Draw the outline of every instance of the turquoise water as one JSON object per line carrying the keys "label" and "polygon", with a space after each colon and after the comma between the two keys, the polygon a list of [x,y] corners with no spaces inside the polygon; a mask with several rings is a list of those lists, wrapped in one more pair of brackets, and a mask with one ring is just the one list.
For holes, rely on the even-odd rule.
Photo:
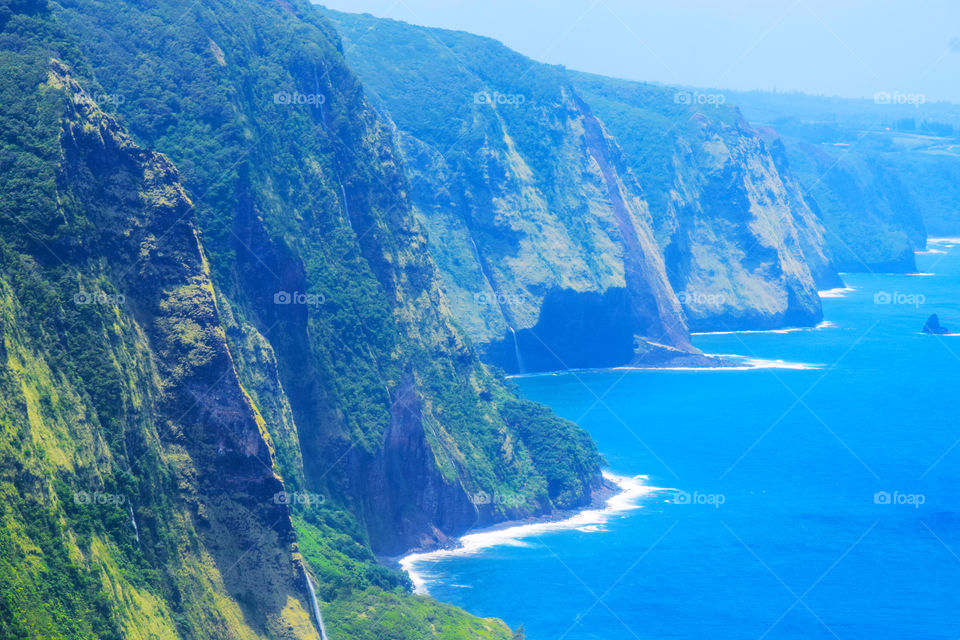
{"label": "turquoise water", "polygon": [[[528,397],[545,403],[591,432],[616,475],[649,474],[648,484],[663,488],[640,498],[641,508],[619,513],[600,526],[538,533],[514,545],[494,546],[466,556],[447,557],[421,566],[429,575],[429,593],[480,615],[501,617],[514,627],[522,623],[530,640],[713,638],[960,638],[960,392],[960,336],[927,337],[918,333],[929,313],[937,312],[945,326],[960,330],[960,247],[940,246],[947,252],[918,255],[920,270],[933,276],[847,275],[844,280],[856,291],[823,301],[829,326],[810,331],[698,336],[695,344],[705,351],[820,365],[817,369],[761,369],[745,371],[611,371],[538,376],[516,380]],[[893,303],[877,305],[876,294],[889,293]]]}

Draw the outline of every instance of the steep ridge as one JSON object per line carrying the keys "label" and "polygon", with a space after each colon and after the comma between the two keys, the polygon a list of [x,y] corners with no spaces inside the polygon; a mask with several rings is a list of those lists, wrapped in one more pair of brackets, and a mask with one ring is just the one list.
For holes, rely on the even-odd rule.
{"label": "steep ridge", "polygon": [[789,325],[810,325],[823,317],[816,291],[841,284],[827,253],[823,225],[804,196],[792,174],[781,144],[774,139],[766,141],[744,121],[737,110],[724,104],[722,94],[705,94],[572,72],[575,87],[593,107],[623,147],[630,168],[644,186],[658,240],[663,251],[670,278],[693,330],[761,329]]}
{"label": "steep ridge", "polygon": [[784,141],[787,155],[804,190],[818,204],[827,232],[827,240],[840,269],[848,271],[906,272],[917,270],[913,252],[925,249],[927,232],[934,236],[953,236],[960,231],[960,216],[956,215],[960,194],[960,155],[956,152],[960,131],[960,107],[952,103],[927,101],[923,95],[878,93],[872,100],[845,99],[796,93],[732,92],[729,98],[740,104],[747,119],[777,131]]}
{"label": "steep ridge", "polygon": [[[310,571],[330,638],[507,638],[509,628],[406,593],[406,577],[377,563],[374,555],[434,544],[475,526],[587,504],[600,484],[600,458],[586,433],[515,394],[480,363],[456,329],[411,208],[389,137],[342,58],[335,32],[305,2],[107,2],[68,0],[60,5],[20,1],[0,12],[5,95],[12,106],[3,120],[4,211],[4,339],[6,424],[30,424],[30,431],[5,427],[4,468],[35,467],[12,476],[45,487],[96,487],[104,496],[137,493],[132,520],[125,504],[102,513],[70,507],[62,488],[55,498],[68,513],[19,538],[17,521],[36,522],[33,503],[6,510],[1,606],[14,608],[6,619],[34,625],[38,603],[60,602],[45,630],[72,619],[76,637],[315,638]],[[38,458],[66,464],[61,448],[88,450],[81,482],[18,453],[31,433],[45,451]],[[63,116],[37,96],[53,53],[63,59],[52,82],[81,115]],[[25,554],[39,545],[49,572],[31,574]],[[65,305],[58,301],[88,290],[109,304]],[[76,582],[54,597],[44,591],[65,578]],[[178,177],[170,162],[142,147],[160,149],[183,170]],[[71,123],[59,138],[60,117]],[[18,377],[44,385],[27,388]]]}
{"label": "steep ridge", "polygon": [[[375,548],[390,552],[506,515],[497,506],[478,512],[468,496],[480,491],[529,489],[532,512],[550,508],[549,497],[536,489],[542,480],[529,474],[529,453],[520,444],[513,459],[502,459],[503,424],[496,405],[480,396],[505,401],[510,395],[477,363],[450,323],[432,266],[404,196],[405,186],[387,136],[339,54],[334,33],[308,5],[259,5],[235,1],[199,10],[190,4],[170,1],[142,13],[133,5],[124,25],[112,25],[112,12],[93,1],[63,16],[73,30],[94,36],[85,53],[108,93],[128,96],[120,114],[128,110],[131,129],[192,169],[200,221],[216,280],[242,335],[262,334],[270,345],[299,436],[305,485],[342,495],[359,506]],[[128,39],[121,28],[143,29],[154,12],[173,12],[183,6],[196,14],[172,14],[196,26],[189,37],[203,57],[190,68],[175,52],[151,49],[147,37]],[[190,92],[200,98],[213,93],[220,126],[207,133],[210,105],[184,99],[175,113],[154,104],[153,93],[173,90],[197,75],[197,66],[205,71]],[[421,490],[408,484],[418,478],[436,485],[437,498],[413,505],[408,498]],[[401,476],[388,476],[392,454],[424,467],[407,466]],[[160,67],[171,83],[154,89],[155,77],[142,73],[147,64]],[[246,89],[247,68],[259,68],[263,84]],[[585,477],[575,492],[579,501],[588,500],[593,477]],[[229,33],[210,21],[214,18],[235,26]],[[212,40],[226,62],[212,54]],[[156,119],[167,117],[161,132]]]}
{"label": "steep ridge", "polygon": [[821,211],[828,229],[829,246],[839,268],[846,271],[909,272],[916,271],[915,252],[926,247],[926,233],[920,209],[905,182],[912,179],[879,157],[847,153],[845,148],[830,149],[795,139],[788,147],[791,161]]}
{"label": "steep ridge", "polygon": [[213,289],[198,241],[193,210],[168,159],[138,147],[85,93],[58,60],[51,61],[41,39],[23,35],[34,24],[15,16],[21,48],[5,47],[0,64],[8,108],[2,127],[7,165],[0,188],[4,194],[0,282],[3,331],[0,488],[3,492],[0,575],[2,637],[97,638],[200,637],[237,637],[317,638],[307,608],[301,563],[294,551],[292,522],[286,506],[271,499],[282,488],[263,421],[241,386],[218,317]]}
{"label": "steep ridge", "polygon": [[[412,193],[456,316],[490,361],[516,372],[513,329],[526,365],[532,369],[624,363],[629,333],[676,348],[690,349],[675,318],[678,296],[687,324],[697,330],[762,328],[815,324],[822,316],[816,289],[840,285],[826,252],[822,224],[804,198],[784,162],[777,164],[761,138],[733,110],[678,103],[672,90],[573,73],[531,61],[486,38],[358,15],[327,12],[344,34],[348,59],[394,124],[414,189]],[[624,273],[649,284],[642,308],[659,310],[653,321],[616,297]],[[604,162],[591,141],[601,140],[616,162]],[[621,204],[628,210],[638,241],[624,225]],[[592,317],[581,299],[603,312]]]}
{"label": "steep ridge", "polygon": [[488,360],[510,372],[616,365],[692,353],[683,319],[651,230],[651,221],[641,189],[627,170],[615,141],[575,93],[562,70],[533,62],[491,40],[463,33],[423,28],[367,16],[327,12],[344,35],[346,56],[373,96],[380,111],[391,118],[411,184],[411,195],[417,214],[427,230],[429,248],[443,275],[444,288],[455,316]]}

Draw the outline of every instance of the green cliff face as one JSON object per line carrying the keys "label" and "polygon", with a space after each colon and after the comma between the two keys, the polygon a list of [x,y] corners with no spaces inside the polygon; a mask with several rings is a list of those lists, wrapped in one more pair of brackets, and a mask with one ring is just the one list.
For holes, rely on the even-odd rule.
{"label": "green cliff face", "polygon": [[908,96],[879,93],[874,100],[852,100],[795,94],[749,92],[730,94],[730,99],[740,104],[747,118],[777,130],[785,142],[786,154],[805,193],[816,202],[826,227],[828,245],[840,269],[847,271],[915,271],[914,251],[925,248],[927,233],[942,237],[960,234],[960,217],[955,212],[960,193],[960,156],[956,151],[960,130],[956,125],[960,110],[951,103],[920,103],[905,101]]}
{"label": "green cliff face", "polygon": [[371,93],[380,110],[391,118],[409,177],[412,201],[430,240],[429,247],[443,275],[444,288],[455,317],[489,360],[511,372],[622,364],[657,344],[689,350],[686,329],[652,233],[650,216],[638,185],[627,170],[616,144],[578,96],[562,70],[534,62],[487,38],[356,15],[328,12],[344,36],[346,57]]}
{"label": "green cliff face", "polygon": [[668,272],[693,330],[768,329],[786,324],[805,325],[817,322],[823,316],[816,290],[840,285],[827,253],[823,226],[804,198],[777,143],[769,144],[744,121],[736,109],[723,104],[722,95],[687,91],[578,73],[573,75],[575,85],[620,142],[632,171],[643,185]]}
{"label": "green cliff face", "polygon": [[839,269],[846,271],[904,272],[917,270],[913,251],[925,248],[926,236],[920,212],[899,171],[879,158],[856,153],[847,154],[848,147],[814,145],[796,140],[788,146],[792,163],[821,211],[828,230],[828,244]]}
{"label": "green cliff face", "polygon": [[586,504],[600,481],[598,453],[583,431],[515,395],[480,363],[454,325],[386,131],[344,63],[334,31],[306,3],[232,1],[151,3],[68,0],[62,3],[0,2],[0,78],[7,107],[0,118],[2,185],[0,410],[4,504],[0,567],[0,637],[317,638],[305,575],[313,574],[331,638],[508,638],[506,626],[406,593],[406,577],[376,563],[375,556],[446,539],[476,525]]}
{"label": "green cliff face", "polygon": [[[324,14],[302,0],[60,0],[0,0],[0,456],[0,638],[317,638],[313,584],[331,639],[509,639],[508,627],[410,593],[407,577],[376,558],[437,544],[474,527],[586,505],[601,482],[599,456],[587,433],[518,395],[476,352],[510,372],[695,357],[687,329],[753,328],[812,323],[821,317],[815,289],[838,284],[831,262],[881,264],[922,243],[922,227],[906,212],[919,187],[889,179],[908,165],[852,160],[819,185],[808,176],[836,162],[822,146],[806,149],[749,127],[734,109],[682,103],[665,89],[577,74],[533,62],[487,39],[344,14]],[[869,196],[883,200],[861,219],[848,213]]]}
{"label": "green cliff face", "polygon": [[3,490],[0,636],[12,638],[316,637],[302,586],[303,568],[294,551],[294,536],[288,509],[271,498],[284,487],[274,467],[269,434],[240,384],[218,317],[214,292],[197,237],[193,209],[169,160],[136,145],[82,90],[62,63],[48,58],[41,42],[22,34],[34,27],[28,17],[14,16],[22,48],[3,50],[3,94],[10,106],[3,120],[4,185],[2,260],[0,282],[3,341],[0,366]]}
{"label": "green cliff face", "polygon": [[663,357],[650,343],[689,350],[685,329],[758,328],[815,323],[822,316],[816,289],[840,283],[825,252],[822,225],[805,201],[786,166],[777,164],[760,138],[732,109],[699,108],[675,103],[673,91],[570,72],[529,60],[490,39],[358,15],[326,12],[344,35],[347,58],[374,96],[377,106],[392,120],[412,186],[412,197],[427,232],[454,313],[488,359],[510,371],[623,364],[640,355]]}

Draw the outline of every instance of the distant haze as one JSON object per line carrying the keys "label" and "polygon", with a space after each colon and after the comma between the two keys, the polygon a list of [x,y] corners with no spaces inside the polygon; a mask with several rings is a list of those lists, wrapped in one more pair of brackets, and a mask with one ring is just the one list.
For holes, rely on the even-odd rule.
{"label": "distant haze", "polygon": [[635,0],[328,0],[322,4],[337,10],[368,13],[423,25],[461,30],[492,37],[535,60],[622,78],[702,87],[796,91],[835,96],[871,98],[878,92],[923,96],[926,101],[947,100],[960,103],[960,3],[956,0],[729,0],[662,0],[658,2]]}

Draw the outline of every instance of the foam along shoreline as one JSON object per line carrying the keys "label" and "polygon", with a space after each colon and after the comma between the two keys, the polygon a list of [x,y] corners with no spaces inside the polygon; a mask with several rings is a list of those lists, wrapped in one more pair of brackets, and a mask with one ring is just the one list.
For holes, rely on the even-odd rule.
{"label": "foam along shoreline", "polygon": [[628,477],[603,472],[604,479],[616,486],[619,490],[607,499],[601,508],[590,507],[561,520],[545,520],[528,524],[502,525],[498,527],[467,534],[458,539],[456,546],[432,551],[411,553],[399,560],[400,566],[409,574],[414,586],[414,593],[428,594],[427,586],[431,579],[429,566],[432,562],[443,558],[474,555],[485,549],[498,546],[529,546],[525,539],[534,538],[546,533],[565,530],[602,531],[601,525],[621,513],[640,508],[639,500],[650,493],[666,490],[644,484],[645,476]]}
{"label": "foam along shoreline", "polygon": [[828,298],[839,298],[844,297],[848,294],[856,291],[856,288],[850,287],[839,287],[836,288],[818,291],[818,294],[821,299]]}
{"label": "foam along shoreline", "polygon": [[732,360],[742,362],[742,366],[734,366],[721,368],[720,370],[738,370],[771,369],[806,370],[815,370],[822,369],[824,365],[807,363],[786,361],[781,359],[767,359],[750,357],[737,354],[711,354],[715,356]]}
{"label": "foam along shoreline", "polygon": [[[810,331],[815,331],[834,327],[836,325],[829,321],[823,321],[816,325],[811,327],[789,327],[776,329],[756,330],[737,330],[725,331],[703,332],[693,332],[689,335],[696,336],[723,335],[748,334],[761,334],[765,333],[776,334],[783,334]],[[848,290],[853,292],[853,289]]]}
{"label": "foam along shoreline", "polygon": [[649,372],[680,371],[702,372],[743,371],[761,369],[817,370],[825,367],[821,364],[785,361],[781,359],[769,359],[757,358],[735,354],[727,354],[705,353],[704,355],[712,358],[725,359],[734,363],[721,366],[707,367],[692,366],[656,367],[631,366],[627,365],[607,368],[581,369],[574,369],[558,371],[537,372],[524,374],[513,374],[504,376],[509,379],[534,378],[548,376],[560,376],[584,373],[623,372]]}
{"label": "foam along shoreline", "polygon": [[810,370],[822,369],[824,365],[798,362],[792,362],[779,359],[768,359],[756,358],[735,354],[704,354],[713,357],[725,359],[736,362],[736,364],[714,367],[665,367],[654,369],[627,366],[609,369],[613,371],[684,371],[707,372],[734,371],[743,371],[765,369]]}
{"label": "foam along shoreline", "polygon": [[[943,237],[941,238],[927,238],[927,249],[923,251],[916,251],[916,255],[935,254],[944,254],[948,253],[948,250],[960,244],[960,238]],[[932,244],[937,248],[931,248]]]}

